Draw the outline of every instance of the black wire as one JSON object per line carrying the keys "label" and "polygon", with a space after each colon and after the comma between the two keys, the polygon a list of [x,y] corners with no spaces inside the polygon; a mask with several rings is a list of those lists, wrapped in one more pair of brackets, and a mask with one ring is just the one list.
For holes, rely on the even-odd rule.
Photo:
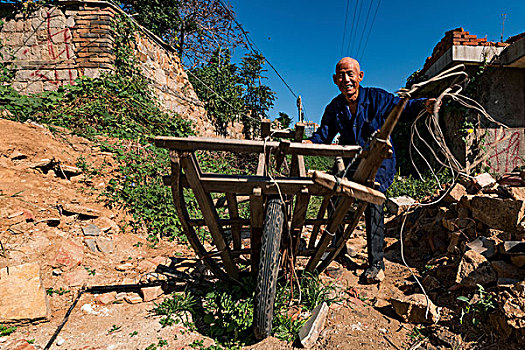
{"label": "black wire", "polygon": [[352,45],[349,45],[348,50],[349,54],[352,54],[352,46],[355,45],[356,37],[360,21],[361,14],[362,12],[363,2],[362,0],[359,7],[359,11],[357,15],[357,21],[355,22],[356,26],[355,25],[355,30],[353,33],[352,41]]}
{"label": "black wire", "polygon": [[379,8],[381,3],[381,0],[379,0],[378,4],[376,8],[369,32],[366,39],[362,54],[359,56],[359,60],[361,59],[362,55],[364,55],[369,39],[373,28],[378,11]]}
{"label": "black wire", "polygon": [[353,18],[352,22],[352,26],[350,36],[349,42],[346,50],[348,53],[349,55],[349,49],[351,45],[353,36],[355,21],[357,11],[357,7],[359,2],[359,0],[356,0],[356,4],[355,5]]}
{"label": "black wire", "polygon": [[363,31],[362,31],[359,43],[358,48],[356,52],[356,58],[359,52],[360,52],[361,46],[365,32],[367,31],[367,27],[371,10],[374,0],[371,0],[370,3],[367,13],[367,14],[364,26],[363,27]]}
{"label": "black wire", "polygon": [[341,58],[343,55],[344,45],[345,41],[347,24],[348,17],[348,13],[349,5],[350,0],[347,0],[345,13],[345,17],[343,31],[343,37],[341,47]]}

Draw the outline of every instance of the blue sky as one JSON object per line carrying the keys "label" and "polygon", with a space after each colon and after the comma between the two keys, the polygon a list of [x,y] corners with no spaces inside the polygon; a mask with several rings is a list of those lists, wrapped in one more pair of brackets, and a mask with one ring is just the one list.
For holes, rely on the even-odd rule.
{"label": "blue sky", "polygon": [[[347,48],[350,35],[356,0],[349,0],[347,27],[345,42],[343,46],[344,24],[347,0],[326,0],[322,1],[304,0],[271,0],[261,1],[239,0],[226,0],[232,5],[238,20],[262,52],[276,68],[296,93],[302,96],[307,119],[319,122],[325,107],[338,93],[337,87],[331,82],[335,64],[339,59],[343,48],[343,56],[355,54],[361,41],[361,68],[365,73],[363,85],[381,87],[392,92],[403,86],[408,76],[423,66],[426,58],[448,30],[460,27],[479,37],[486,37],[490,41],[499,41],[502,29],[502,14],[506,12],[504,39],[525,31],[525,0],[482,0],[476,1],[448,0],[432,1],[400,0],[359,0],[357,14],[362,5],[360,21],[354,36],[351,52]],[[297,111],[294,97],[268,66],[268,78],[266,82],[278,95],[270,119],[277,117],[280,111],[287,113],[297,121]],[[363,49],[371,22],[378,2],[380,4],[372,31],[365,51]],[[360,41],[371,1],[372,5],[365,34]]]}

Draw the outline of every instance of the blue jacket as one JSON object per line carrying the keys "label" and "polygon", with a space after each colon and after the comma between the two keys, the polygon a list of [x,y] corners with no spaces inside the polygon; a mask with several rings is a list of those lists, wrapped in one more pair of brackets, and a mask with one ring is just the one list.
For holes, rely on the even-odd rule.
{"label": "blue jacket", "polygon": [[[344,96],[341,94],[334,98],[326,108],[319,127],[309,139],[314,143],[330,144],[336,135],[340,133],[339,145],[359,145],[363,147],[368,147],[367,142],[374,131],[380,129],[393,107],[399,102],[399,98],[382,89],[374,88],[360,87],[357,102],[356,116],[351,114]],[[396,170],[396,157],[394,149],[392,158],[384,159],[376,175],[376,181],[381,184],[379,190],[385,192],[392,183]],[[413,120],[424,107],[424,99],[413,99],[408,102],[401,116],[401,120]]]}

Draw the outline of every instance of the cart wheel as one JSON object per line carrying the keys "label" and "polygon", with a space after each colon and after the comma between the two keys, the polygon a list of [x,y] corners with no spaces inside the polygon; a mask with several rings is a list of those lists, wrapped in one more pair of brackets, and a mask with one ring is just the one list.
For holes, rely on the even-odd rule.
{"label": "cart wheel", "polygon": [[276,293],[277,281],[279,266],[280,244],[283,227],[284,218],[283,203],[279,198],[272,198],[268,200],[265,219],[263,228],[259,267],[257,278],[254,309],[254,334],[257,339],[264,339],[270,335],[272,327],[274,302]]}

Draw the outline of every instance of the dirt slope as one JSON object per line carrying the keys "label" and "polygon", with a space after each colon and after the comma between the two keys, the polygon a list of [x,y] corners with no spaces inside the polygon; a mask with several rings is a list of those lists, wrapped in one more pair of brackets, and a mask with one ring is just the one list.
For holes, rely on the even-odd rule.
{"label": "dirt slope", "polygon": [[[80,160],[98,166],[115,167],[115,162],[110,154],[102,152],[86,139],[63,133],[53,133],[44,127],[30,123],[22,124],[0,119],[0,239],[2,246],[0,253],[0,269],[27,263],[40,264],[43,287],[53,289],[47,298],[51,314],[49,322],[22,325],[11,335],[0,338],[0,349],[22,349],[43,348],[61,321],[76,295],[81,285],[107,285],[136,283],[147,276],[158,264],[175,255],[190,258],[194,257],[193,251],[184,245],[162,241],[153,249],[145,239],[146,234],[131,233],[125,224],[131,219],[124,211],[107,209],[98,197],[108,180],[102,177],[90,177],[82,173],[72,176]],[[387,278],[380,286],[367,286],[358,284],[358,278],[362,270],[349,271],[337,263],[332,264],[323,278],[340,286],[343,301],[331,307],[327,323],[315,348],[320,349],[406,349],[413,343],[413,325],[402,323],[387,306],[389,298],[402,295],[400,288],[410,276],[408,271],[393,258],[387,262]],[[154,301],[131,304],[122,300],[104,305],[96,302],[92,294],[84,294],[66,324],[53,348],[70,349],[144,349],[153,343],[161,348],[159,340],[167,340],[169,349],[191,348],[188,344],[202,340],[203,347],[212,344],[212,340],[181,325],[162,327],[158,317],[151,312]],[[85,236],[84,231],[92,223],[103,230],[97,238],[109,243],[114,247],[103,252],[90,250],[86,242],[93,237]],[[284,349],[293,347],[272,337],[260,343],[250,346],[250,349]],[[365,239],[358,236],[351,243],[360,257],[364,255]],[[96,217],[84,215],[86,208],[96,212]],[[398,254],[391,249],[387,255]],[[161,301],[165,296],[160,296],[155,302]],[[434,349],[423,344],[421,348]]]}

